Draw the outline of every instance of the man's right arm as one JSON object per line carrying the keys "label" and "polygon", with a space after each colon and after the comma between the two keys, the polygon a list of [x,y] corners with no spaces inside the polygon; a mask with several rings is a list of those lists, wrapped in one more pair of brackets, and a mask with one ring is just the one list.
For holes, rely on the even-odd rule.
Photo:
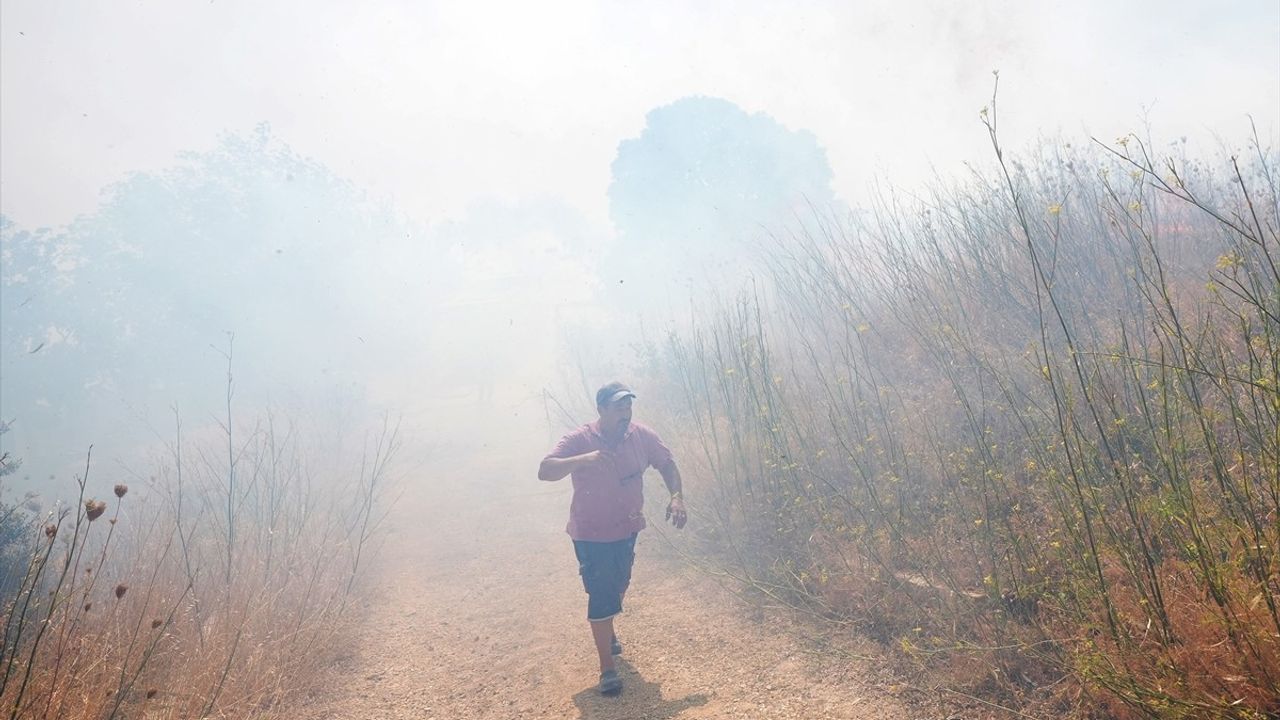
{"label": "man's right arm", "polygon": [[592,466],[599,461],[602,455],[601,451],[595,450],[590,452],[565,458],[547,457],[542,460],[537,474],[540,481],[557,481],[569,475],[579,469]]}

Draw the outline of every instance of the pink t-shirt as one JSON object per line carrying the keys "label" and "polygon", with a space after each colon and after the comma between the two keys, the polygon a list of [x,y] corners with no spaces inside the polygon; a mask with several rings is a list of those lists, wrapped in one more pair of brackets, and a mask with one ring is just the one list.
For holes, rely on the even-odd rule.
{"label": "pink t-shirt", "polygon": [[609,447],[599,432],[597,421],[577,429],[564,436],[546,457],[563,459],[598,450],[604,451],[611,456],[610,460],[590,468],[574,471],[571,476],[574,491],[566,531],[573,539],[598,542],[610,542],[624,539],[644,528],[642,476],[647,467],[663,468],[673,461],[672,454],[654,431],[633,421],[619,444]]}

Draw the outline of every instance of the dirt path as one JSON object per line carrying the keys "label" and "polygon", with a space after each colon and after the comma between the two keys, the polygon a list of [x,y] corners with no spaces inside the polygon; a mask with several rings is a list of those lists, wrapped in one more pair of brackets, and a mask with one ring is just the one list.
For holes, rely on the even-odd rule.
{"label": "dirt path", "polygon": [[396,504],[367,612],[370,616],[362,640],[333,667],[325,691],[298,712],[303,720],[428,720],[533,718],[610,720],[734,718],[919,718],[892,694],[888,674],[864,661],[819,657],[804,645],[749,619],[737,599],[676,559],[653,529],[640,534],[634,580],[617,631],[626,648],[620,666],[626,686],[620,697],[604,698],[595,691],[597,668],[585,621],[585,602],[570,542],[562,530],[567,513],[569,483],[542,484],[533,479],[534,468],[480,460],[490,451],[483,446],[451,448],[428,462],[420,481]]}

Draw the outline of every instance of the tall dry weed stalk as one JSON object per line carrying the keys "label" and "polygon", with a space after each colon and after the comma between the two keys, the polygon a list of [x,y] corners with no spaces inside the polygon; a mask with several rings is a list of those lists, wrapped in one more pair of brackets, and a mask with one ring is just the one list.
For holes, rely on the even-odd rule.
{"label": "tall dry weed stalk", "polygon": [[289,703],[312,687],[324,660],[342,652],[351,635],[351,620],[344,611],[374,540],[390,460],[397,446],[396,427],[386,423],[376,431],[363,456],[349,460],[308,449],[302,429],[269,413],[259,425],[232,434],[229,417],[220,453],[215,443],[187,446],[179,420],[174,441],[154,477],[142,479],[143,489],[116,483],[109,501],[88,497],[90,461],[78,481],[79,499],[33,524],[34,548],[17,593],[5,599],[0,662],[0,707],[8,718],[246,718],[287,716]]}
{"label": "tall dry weed stalk", "polygon": [[668,396],[687,398],[680,421],[695,444],[683,453],[713,480],[701,502],[705,549],[729,572],[767,596],[892,641],[923,666],[945,670],[945,688],[1050,716],[1259,717],[1280,715],[1280,201],[1272,154],[1253,139],[1252,156],[1213,163],[1154,157],[1147,141],[1127,136],[1110,146],[1045,148],[1034,158],[1011,158],[1000,145],[994,104],[983,113],[997,160],[995,172],[911,199],[886,192],[868,221],[843,225],[819,220],[777,243],[775,285],[768,300],[752,297],[668,347]]}

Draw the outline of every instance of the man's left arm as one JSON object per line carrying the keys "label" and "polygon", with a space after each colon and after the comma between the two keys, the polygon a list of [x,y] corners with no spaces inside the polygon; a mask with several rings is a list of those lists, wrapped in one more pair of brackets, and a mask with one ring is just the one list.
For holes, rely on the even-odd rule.
{"label": "man's left arm", "polygon": [[684,503],[682,492],[682,478],[674,459],[670,459],[667,463],[657,468],[662,477],[663,481],[671,495],[666,511],[666,518],[678,529],[682,529],[687,521],[687,513]]}
{"label": "man's left arm", "polygon": [[682,529],[688,520],[682,492],[683,488],[682,478],[670,450],[651,429],[641,426],[640,435],[643,439],[646,456],[650,465],[659,471],[667,488],[672,495],[666,510],[666,518],[678,529]]}

